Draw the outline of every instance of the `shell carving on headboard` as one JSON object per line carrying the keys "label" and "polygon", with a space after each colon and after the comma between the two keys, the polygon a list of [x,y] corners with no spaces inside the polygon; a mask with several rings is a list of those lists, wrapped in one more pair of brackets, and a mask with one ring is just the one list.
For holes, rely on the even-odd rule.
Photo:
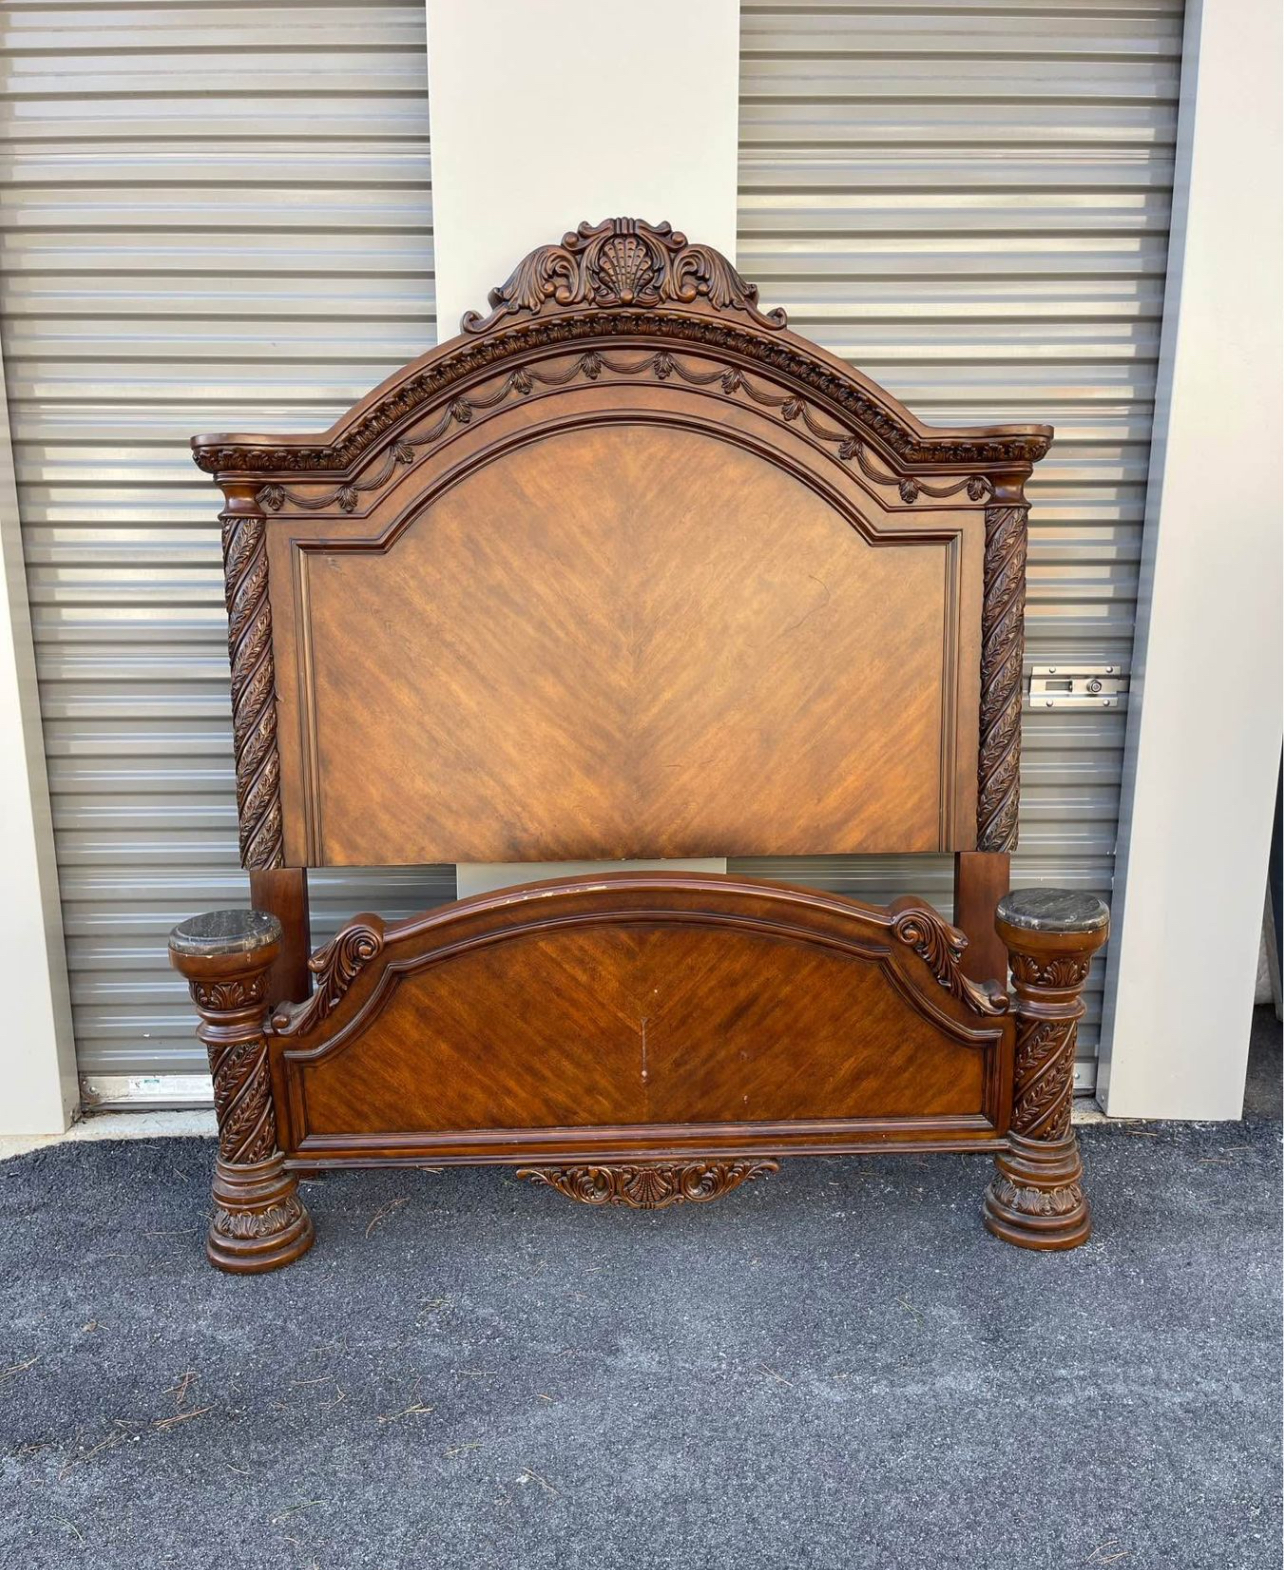
{"label": "shell carving on headboard", "polygon": [[653,308],[668,303],[688,306],[702,296],[715,308],[741,310],[762,327],[782,330],[788,323],[783,308],[764,313],[758,309],[758,287],[747,282],[723,255],[708,245],[693,244],[666,222],[655,226],[632,218],[611,218],[593,226],[584,221],[558,245],[544,245],[523,258],[505,283],[490,291],[491,316],[468,311],[460,322],[463,332],[483,332],[501,318],[525,311],[537,315],[549,299],[563,307],[586,305],[597,307],[634,306]]}

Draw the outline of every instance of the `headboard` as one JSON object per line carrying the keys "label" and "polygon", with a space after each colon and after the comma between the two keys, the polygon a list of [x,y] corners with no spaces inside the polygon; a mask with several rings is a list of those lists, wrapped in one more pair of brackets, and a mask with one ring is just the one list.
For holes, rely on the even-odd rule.
{"label": "headboard", "polygon": [[1053,436],[1049,426],[931,429],[859,373],[792,331],[722,256],[663,225],[614,218],[532,252],[456,337],[398,371],[322,435],[203,435],[192,440],[197,463],[222,487],[241,853],[248,868],[869,851],[1008,850],[1016,837],[1025,544],[1024,482]]}

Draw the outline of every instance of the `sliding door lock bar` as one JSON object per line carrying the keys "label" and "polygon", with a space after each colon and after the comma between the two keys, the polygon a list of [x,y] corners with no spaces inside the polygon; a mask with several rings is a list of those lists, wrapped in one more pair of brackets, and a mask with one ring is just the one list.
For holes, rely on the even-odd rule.
{"label": "sliding door lock bar", "polygon": [[1029,692],[1029,705],[1034,709],[1063,707],[1077,709],[1122,707],[1129,683],[1118,665],[1092,666],[1037,665],[1032,668]]}

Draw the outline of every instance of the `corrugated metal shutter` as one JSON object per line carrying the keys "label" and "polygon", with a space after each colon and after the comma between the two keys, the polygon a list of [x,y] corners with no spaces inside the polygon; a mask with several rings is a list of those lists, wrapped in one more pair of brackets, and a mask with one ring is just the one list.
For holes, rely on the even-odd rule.
{"label": "corrugated metal shutter", "polygon": [[[416,0],[360,5],[63,5],[47,0],[6,12],[0,305],[82,1069],[103,1073],[201,1070],[184,991],[164,965],[164,935],[176,919],[247,895],[237,864],[216,496],[188,462],[185,439],[198,429],[321,427],[434,337],[423,6]],[[1033,485],[1030,648],[1039,661],[1128,661],[1168,224],[1181,16],[1176,0],[1114,5],[1044,0],[873,9],[814,0],[804,6],[745,4],[742,27],[740,265],[802,330],[852,359],[928,417],[946,421],[1052,418],[1060,438]],[[1110,889],[1123,716],[1030,716],[1018,878]],[[950,868],[941,858],[736,862],[733,867],[884,899],[911,886],[948,908]],[[316,935],[363,906],[398,915],[453,895],[451,869],[313,878]],[[1083,1048],[1095,1052],[1096,993]]]}
{"label": "corrugated metal shutter", "polygon": [[[1034,663],[1129,663],[1169,225],[1182,23],[1181,0],[1144,0],[1123,8],[1103,0],[953,0],[885,5],[747,0],[742,9],[739,264],[797,329],[851,360],[930,420],[948,423],[1051,419],[1059,438],[1033,480],[1027,659]],[[1110,894],[1125,722],[1120,711],[1026,713],[1018,883],[1054,883]],[[948,909],[952,866],[943,858],[735,862],[738,869],[884,900],[911,887]],[[1077,1083],[1092,1085],[1100,1016],[1101,964],[1090,986]]]}
{"label": "corrugated metal shutter", "polygon": [[[203,1071],[184,988],[164,960],[167,928],[191,913],[248,898],[238,865],[216,491],[191,465],[186,439],[199,429],[319,429],[435,337],[423,0],[372,3],[68,5],[47,1],[7,8],[4,43],[3,282],[0,309],[82,1073]],[[454,895],[450,868],[362,878],[314,877],[317,933],[364,906],[409,911]]]}

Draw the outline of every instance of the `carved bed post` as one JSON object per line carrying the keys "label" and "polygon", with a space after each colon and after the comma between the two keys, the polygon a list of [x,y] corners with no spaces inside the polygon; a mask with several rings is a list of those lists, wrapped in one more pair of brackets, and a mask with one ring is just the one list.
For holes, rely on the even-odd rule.
{"label": "carved bed post", "polygon": [[1110,927],[1106,905],[1091,895],[1048,889],[1031,889],[1008,894],[998,903],[997,930],[1010,951],[1017,1023],[1010,1150],[996,1156],[997,1171],[984,1198],[984,1219],[988,1230],[1009,1243],[1035,1249],[1068,1249],[1087,1241],[1091,1227],[1089,1209],[1083,1193],[1081,1161],[1071,1119],[1075,1049],[1078,1022],[1083,1013],[1082,991],[1093,955],[1105,941]]}
{"label": "carved bed post", "polygon": [[298,1195],[295,1175],[287,1170],[278,1146],[264,1026],[269,1002],[269,975],[280,951],[281,925],[273,915],[257,911],[223,910],[194,918],[172,930],[169,946],[171,964],[186,977],[200,1020],[196,1034],[208,1050],[219,1129],[219,1146],[213,1185],[214,1211],[207,1238],[207,1254],[212,1264],[229,1272],[256,1273],[278,1268],[301,1256],[313,1243],[313,1225]]}
{"label": "carved bed post", "polygon": [[266,541],[267,520],[254,482],[227,482],[225,508],[220,517],[224,565],[241,862],[249,872],[253,907],[277,916],[282,926],[281,950],[268,983],[271,1003],[302,1002],[309,994],[310,931],[306,869],[284,866],[284,857],[274,659]]}
{"label": "carved bed post", "polygon": [[969,935],[969,947],[963,965],[974,981],[1006,976],[1007,955],[994,923],[997,901],[1010,888],[1010,855],[1017,845],[1018,830],[1028,506],[1024,498],[1022,480],[997,482],[986,515],[982,633],[978,776],[977,851],[955,854],[955,923]]}
{"label": "carved bed post", "polygon": [[1028,507],[1017,486],[1015,497],[1008,499],[1006,487],[996,487],[993,505],[987,507],[982,626],[980,745],[978,768],[978,851],[1010,853],[1017,846]]}
{"label": "carved bed post", "polygon": [[282,867],[284,858],[271,608],[269,598],[265,516],[257,501],[253,483],[230,483],[225,487],[226,509],[220,516],[224,562],[238,810],[242,866],[251,870]]}

